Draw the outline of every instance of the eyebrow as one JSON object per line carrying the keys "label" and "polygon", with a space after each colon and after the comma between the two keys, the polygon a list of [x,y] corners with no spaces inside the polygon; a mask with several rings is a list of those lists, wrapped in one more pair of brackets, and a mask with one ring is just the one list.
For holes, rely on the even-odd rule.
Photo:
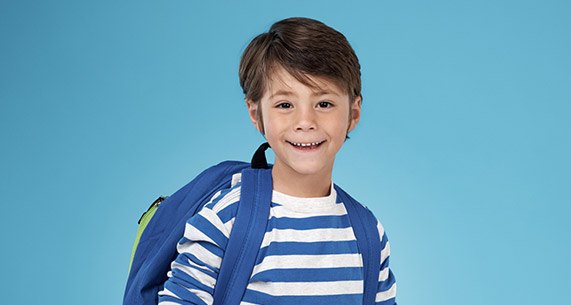
{"label": "eyebrow", "polygon": [[[270,99],[275,97],[276,96],[281,96],[279,95],[286,96],[295,96],[296,94],[292,91],[282,90],[278,90],[278,91],[274,93],[269,97]],[[320,96],[329,94],[338,96],[339,95],[335,92],[330,90],[317,90],[319,91],[314,91],[312,94],[312,96]]]}

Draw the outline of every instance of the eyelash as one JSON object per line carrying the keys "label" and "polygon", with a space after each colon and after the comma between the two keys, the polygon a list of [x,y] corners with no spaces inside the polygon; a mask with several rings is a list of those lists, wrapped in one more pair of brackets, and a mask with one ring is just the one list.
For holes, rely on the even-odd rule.
{"label": "eyelash", "polygon": [[[279,104],[275,107],[282,109],[287,109],[291,108],[292,104],[291,106],[291,103],[285,102],[283,102]],[[288,107],[285,107],[286,106]]]}
{"label": "eyelash", "polygon": [[322,101],[317,104],[320,106],[324,106],[324,105],[326,106],[321,108],[329,108],[333,107],[333,104],[331,102],[327,101]]}

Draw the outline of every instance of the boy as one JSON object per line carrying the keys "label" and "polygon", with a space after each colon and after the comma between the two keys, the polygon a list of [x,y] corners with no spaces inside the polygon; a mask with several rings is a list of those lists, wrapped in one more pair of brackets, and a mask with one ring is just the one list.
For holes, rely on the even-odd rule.
{"label": "boy", "polygon": [[[290,18],[275,23],[268,32],[255,37],[245,50],[240,63],[239,74],[250,118],[255,126],[266,138],[275,154],[275,162],[272,170],[273,190],[268,226],[251,276],[241,304],[361,304],[363,291],[362,261],[344,204],[338,201],[332,180],[332,171],[335,157],[350,132],[359,121],[361,110],[361,98],[360,66],[354,51],[342,34],[318,21],[305,18]],[[188,221],[183,238],[178,245],[179,256],[172,264],[169,279],[159,293],[159,304],[212,304],[212,293],[216,284],[217,274],[233,224],[240,198],[240,174],[236,174],[231,187],[216,194],[202,210]],[[376,304],[395,304],[396,286],[393,275],[388,267],[390,248],[382,226],[379,222],[377,226],[383,247]]]}

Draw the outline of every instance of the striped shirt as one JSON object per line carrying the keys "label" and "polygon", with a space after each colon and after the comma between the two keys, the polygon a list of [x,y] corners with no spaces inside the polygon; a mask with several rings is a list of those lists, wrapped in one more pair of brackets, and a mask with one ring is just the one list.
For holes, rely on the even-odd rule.
{"label": "striped shirt", "polygon": [[[329,196],[316,198],[300,198],[273,191],[268,225],[241,305],[264,304],[280,305],[321,304],[362,304],[363,290],[363,261],[344,204],[338,200],[333,186]],[[163,290],[159,292],[159,304],[194,304],[209,305],[213,303],[213,294],[218,272],[236,215],[240,197],[240,174],[235,174],[231,188],[217,193],[207,205],[187,222],[184,234],[177,247],[178,255],[171,268]],[[385,305],[396,304],[396,283],[389,266],[390,246],[382,225],[377,223],[382,248],[376,304]]]}

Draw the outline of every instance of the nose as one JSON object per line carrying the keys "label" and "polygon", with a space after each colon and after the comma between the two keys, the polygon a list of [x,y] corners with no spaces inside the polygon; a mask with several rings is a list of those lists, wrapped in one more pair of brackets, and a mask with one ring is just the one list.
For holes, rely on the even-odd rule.
{"label": "nose", "polygon": [[306,131],[315,130],[317,126],[316,115],[315,110],[311,107],[298,107],[298,112],[296,117],[295,128],[296,131]]}

